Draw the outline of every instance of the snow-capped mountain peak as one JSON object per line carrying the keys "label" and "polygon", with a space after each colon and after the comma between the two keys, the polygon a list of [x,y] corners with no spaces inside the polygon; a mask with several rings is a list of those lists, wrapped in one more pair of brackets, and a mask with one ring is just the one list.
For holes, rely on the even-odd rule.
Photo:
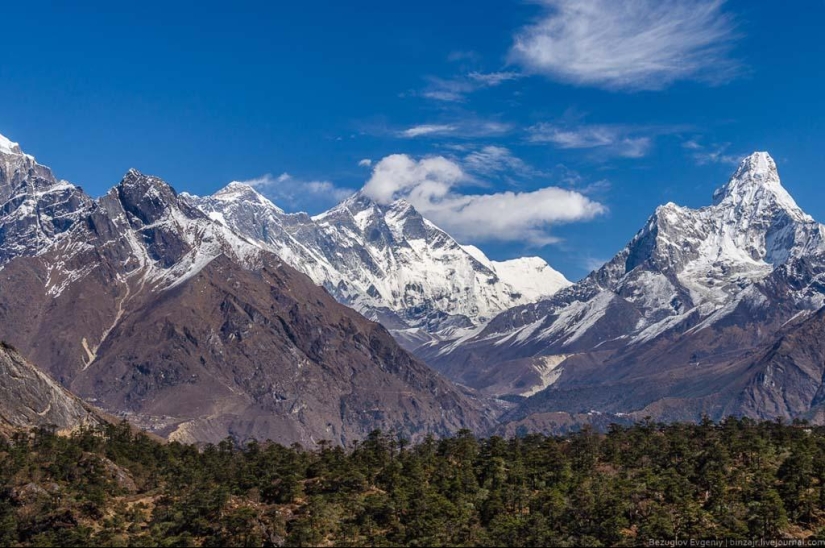
{"label": "snow-capped mountain peak", "polygon": [[758,185],[775,186],[781,186],[775,161],[768,152],[762,151],[757,151],[742,159],[740,163],[732,177],[732,180],[739,181],[743,181]]}
{"label": "snow-capped mountain peak", "polygon": [[778,265],[792,258],[818,249],[822,242],[820,225],[800,209],[781,183],[774,160],[765,152],[756,152],[744,159],[728,182],[714,193],[712,205],[696,210],[670,203],[658,207],[645,226],[618,257],[601,269],[603,280],[613,280],[605,286],[616,287],[624,276],[639,266],[677,275],[685,286],[690,288],[694,303],[714,294],[713,302],[725,302],[729,293],[725,288],[735,289],[748,281],[764,278]]}
{"label": "snow-capped mountain peak", "polygon": [[669,276],[675,274],[680,285],[687,290],[693,303],[725,303],[746,286],[770,275],[774,268],[792,258],[815,252],[822,247],[822,227],[800,209],[781,183],[775,162],[767,152],[756,152],[743,160],[729,181],[714,193],[712,205],[696,210],[670,203],[660,206],[622,254],[601,270],[612,280],[608,287],[626,286],[625,277],[635,278],[634,269],[640,266]]}
{"label": "snow-capped mountain peak", "polygon": [[813,220],[799,208],[795,201],[781,184],[776,164],[772,157],[766,152],[755,152],[742,160],[736,171],[727,184],[717,190],[713,195],[714,205],[743,210],[757,211],[761,213],[770,212],[769,210],[778,208],[793,216],[795,220],[808,221]]}
{"label": "snow-capped mountain peak", "polygon": [[18,143],[12,141],[1,134],[0,135],[0,153],[9,154],[23,154]]}
{"label": "snow-capped mountain peak", "polygon": [[122,206],[124,210],[131,214],[147,225],[154,223],[168,216],[170,208],[177,206],[177,193],[173,188],[160,178],[145,175],[132,167],[125,175],[121,181],[115,188]]}
{"label": "snow-capped mountain peak", "polygon": [[226,202],[243,202],[259,204],[276,210],[283,213],[283,210],[277,206],[259,192],[252,186],[244,182],[233,181],[212,195],[212,198]]}
{"label": "snow-capped mountain peak", "polygon": [[311,217],[315,221],[321,221],[327,218],[337,218],[350,216],[354,218],[361,213],[361,217],[366,218],[368,214],[364,214],[365,211],[372,212],[377,211],[378,204],[360,192],[356,192],[345,200],[326,211]]}
{"label": "snow-capped mountain peak", "polygon": [[0,229],[0,269],[8,261],[16,256],[38,254],[67,232],[91,205],[92,201],[81,189],[64,180],[57,180],[48,167],[38,164],[32,156],[23,152],[18,145],[0,134]]}
{"label": "snow-capped mountain peak", "polygon": [[517,258],[504,261],[492,261],[493,269],[503,282],[510,284],[518,289],[525,301],[535,301],[552,294],[573,284],[565,276],[553,268],[542,258],[533,256]]}
{"label": "snow-capped mountain peak", "polygon": [[[35,164],[35,158],[28,154],[24,153],[18,143],[12,141],[0,133],[0,183],[6,182],[7,183],[14,177],[15,173]],[[43,170],[49,170],[44,166],[38,166]]]}
{"label": "snow-capped mountain peak", "polygon": [[166,195],[167,198],[172,199],[177,196],[177,192],[167,183],[163,180],[155,176],[145,174],[134,168],[130,168],[123,177],[118,185],[120,187],[136,187],[141,189],[148,193],[154,194],[156,192]]}

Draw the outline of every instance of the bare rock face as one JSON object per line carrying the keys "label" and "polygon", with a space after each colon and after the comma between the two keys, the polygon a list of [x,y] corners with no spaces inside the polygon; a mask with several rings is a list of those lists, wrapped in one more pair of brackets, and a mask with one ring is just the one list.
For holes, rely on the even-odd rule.
{"label": "bare rock face", "polygon": [[79,188],[65,181],[57,181],[49,168],[38,164],[32,156],[23,153],[16,143],[12,143],[0,135],[0,205],[0,265],[17,256],[33,255],[45,249],[70,229],[92,204],[91,199]]}
{"label": "bare rock face", "polygon": [[328,293],[282,261],[271,249],[238,235],[192,206],[162,180],[130,170],[116,187],[96,202],[84,197],[69,227],[45,246],[30,248],[6,263],[0,271],[0,337],[4,337],[78,395],[149,430],[183,441],[218,441],[228,436],[312,444],[325,439],[344,444],[379,428],[415,438],[427,433],[446,434],[461,428],[483,429],[490,425],[479,401],[469,397],[399,347],[385,329],[336,302]]}
{"label": "bare rock face", "polygon": [[825,307],[813,313],[802,314],[781,328],[773,341],[764,345],[744,361],[747,367],[740,380],[743,387],[738,391],[734,405],[749,416],[804,417],[822,423],[821,411],[825,402],[825,339],[821,336],[825,329]]}
{"label": "bare rock face", "polygon": [[100,418],[84,403],[26,360],[10,346],[0,342],[0,432],[15,429],[26,429],[42,426],[54,426],[60,431],[70,431],[80,426],[91,426],[102,422]]}
{"label": "bare rock face", "polygon": [[516,307],[497,316],[483,330],[456,343],[430,345],[421,355],[449,377],[493,395],[521,396],[525,399],[503,419],[536,425],[539,417],[554,413],[580,414],[610,414],[631,419],[649,416],[664,420],[695,420],[706,414],[716,419],[732,414],[770,419],[805,415],[820,403],[814,398],[821,384],[821,365],[817,365],[818,341],[811,335],[786,331],[800,321],[817,316],[825,300],[825,228],[802,211],[781,184],[774,160],[766,153],[756,153],[745,159],[727,184],[715,192],[712,205],[696,210],[669,204],[660,207],[626,247],[609,262],[579,282],[538,303]]}

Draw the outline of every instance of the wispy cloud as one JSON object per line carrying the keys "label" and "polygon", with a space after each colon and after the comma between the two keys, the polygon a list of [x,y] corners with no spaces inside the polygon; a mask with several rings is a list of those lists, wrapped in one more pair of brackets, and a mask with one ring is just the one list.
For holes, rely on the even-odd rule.
{"label": "wispy cloud", "polygon": [[535,143],[549,143],[561,149],[597,149],[606,155],[630,158],[639,158],[645,156],[653,146],[651,136],[642,134],[648,129],[621,125],[591,124],[572,125],[551,123],[540,123],[528,128],[528,141]]}
{"label": "wispy cloud", "polygon": [[589,272],[597,270],[607,263],[607,260],[595,257],[588,256],[583,258],[581,262],[582,267]]}
{"label": "wispy cloud", "polygon": [[442,102],[464,102],[467,95],[481,89],[495,87],[510,81],[516,80],[524,76],[520,72],[506,71],[487,72],[473,71],[468,73],[450,78],[428,77],[428,84],[423,90],[411,93],[414,95]]}
{"label": "wispy cloud", "polygon": [[361,191],[382,204],[401,198],[410,202],[423,214],[464,242],[498,241],[525,241],[542,247],[560,240],[549,232],[552,226],[563,223],[589,220],[605,212],[607,207],[578,192],[556,187],[548,187],[530,192],[502,192],[486,194],[468,194],[460,192],[462,185],[472,182],[472,178],[457,161],[441,156],[428,157],[417,160],[405,154],[394,154],[376,163],[371,177]]}
{"label": "wispy cloud", "polygon": [[285,173],[280,176],[276,177],[268,173],[258,177],[241,181],[234,181],[260,189],[278,184],[289,175]]}
{"label": "wispy cloud", "polygon": [[358,162],[358,166],[363,167],[371,167],[372,163],[371,159],[367,158],[363,159]]}
{"label": "wispy cloud", "polygon": [[558,164],[548,169],[538,169],[514,154],[511,150],[503,146],[489,145],[475,148],[465,145],[455,146],[451,145],[446,148],[462,154],[450,158],[461,166],[472,178],[483,186],[486,181],[500,180],[517,187],[523,186],[526,180],[539,180],[558,186],[565,187],[587,196],[603,195],[612,187],[607,179],[592,181],[587,180],[578,172],[562,164]]}
{"label": "wispy cloud", "polygon": [[419,125],[413,126],[400,132],[399,135],[403,137],[412,138],[429,135],[433,135],[437,134],[441,135],[453,132],[457,129],[457,126],[444,124],[423,124]]}
{"label": "wispy cloud", "polygon": [[410,92],[414,95],[417,95],[429,99],[445,102],[464,102],[466,94],[470,93],[480,87],[473,82],[465,78],[459,78],[447,79],[436,77],[428,77],[428,85],[422,90],[418,92]]}
{"label": "wispy cloud", "polygon": [[715,164],[721,164],[735,166],[748,154],[745,153],[732,153],[729,151],[730,143],[707,145],[700,144],[695,138],[682,143],[682,147],[690,151],[690,155],[698,165]]}
{"label": "wispy cloud", "polygon": [[439,137],[447,135],[458,138],[479,138],[504,135],[510,132],[513,128],[512,124],[493,120],[480,119],[471,115],[458,118],[454,122],[444,123],[430,123],[417,125],[398,131],[396,135],[403,138],[434,137]]}
{"label": "wispy cloud", "polygon": [[490,87],[497,86],[505,82],[518,79],[522,77],[520,73],[509,71],[502,71],[500,72],[492,72],[488,73],[478,72],[472,72],[467,75],[468,78],[485,86]]}
{"label": "wispy cloud", "polygon": [[741,64],[730,57],[730,51],[737,36],[734,19],[723,10],[724,0],[538,0],[547,10],[541,19],[516,34],[509,59],[529,72],[542,74],[561,81],[579,85],[588,85],[617,90],[655,90],[664,88],[679,80],[696,80],[715,83],[727,82],[740,72]]}
{"label": "wispy cloud", "polygon": [[517,175],[531,177],[540,173],[520,158],[516,157],[507,147],[489,145],[468,153],[463,159],[463,165],[466,170],[483,176],[493,176],[505,173],[511,173]]}
{"label": "wispy cloud", "polygon": [[305,180],[294,177],[288,173],[284,172],[276,177],[271,174],[267,174],[241,182],[251,186],[271,199],[278,205],[285,206],[290,209],[311,207],[316,208],[320,206],[338,203],[353,194],[355,190],[350,188],[340,187],[329,181],[323,180]]}

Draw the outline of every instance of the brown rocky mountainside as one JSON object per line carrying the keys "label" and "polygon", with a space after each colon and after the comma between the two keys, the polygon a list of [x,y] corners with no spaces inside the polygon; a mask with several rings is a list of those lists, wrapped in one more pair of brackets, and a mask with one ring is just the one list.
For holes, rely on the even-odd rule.
{"label": "brown rocky mountainside", "polygon": [[825,331],[825,307],[814,313],[791,322],[780,332],[775,341],[762,347],[753,360],[746,361],[748,366],[744,376],[745,386],[739,395],[738,405],[751,416],[770,415],[785,417],[804,416],[822,425],[825,418],[825,340],[822,335]]}
{"label": "brown rocky mountainside", "polygon": [[[789,322],[764,342],[752,346],[746,329],[732,325],[721,328],[711,337],[649,348],[647,354],[643,352],[628,354],[625,361],[615,367],[614,373],[596,388],[586,378],[600,366],[595,362],[587,364],[582,360],[571,360],[571,387],[543,392],[529,399],[505,418],[511,430],[522,423],[534,430],[555,430],[565,422],[558,417],[567,418],[581,408],[581,401],[591,404],[614,422],[632,421],[650,417],[665,421],[700,420],[703,415],[719,420],[731,415],[763,419],[809,418],[820,425],[825,417],[825,341],[822,337],[825,327],[825,307]],[[699,347],[709,348],[724,341],[730,345],[726,351],[710,352],[698,359]],[[564,411],[552,416],[545,411],[550,403]],[[753,323],[749,328],[755,332],[759,324]],[[687,352],[692,352],[694,356],[692,363]]]}
{"label": "brown rocky mountainside", "polygon": [[81,426],[90,426],[101,423],[102,419],[86,404],[27,361],[13,348],[5,343],[0,343],[0,433],[7,433],[15,429],[49,426],[56,427],[58,431],[69,431]]}
{"label": "brown rocky mountainside", "polygon": [[[399,347],[384,328],[335,301],[331,296],[273,254],[241,238],[188,205],[164,181],[132,171],[102,199],[77,201],[79,206],[48,242],[7,262],[0,273],[0,335],[77,394],[104,409],[172,439],[215,442],[229,436],[311,444],[324,439],[345,444],[379,427],[416,438],[426,433],[445,434],[465,427],[483,431],[489,424],[479,402],[465,394]],[[25,190],[19,170],[35,170],[33,159],[7,163],[16,171],[10,180]]]}

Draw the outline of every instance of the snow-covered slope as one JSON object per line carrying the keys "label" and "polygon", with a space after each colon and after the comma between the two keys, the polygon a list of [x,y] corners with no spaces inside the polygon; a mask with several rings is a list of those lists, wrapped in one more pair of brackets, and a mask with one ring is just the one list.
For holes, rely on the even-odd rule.
{"label": "snow-covered slope", "polygon": [[504,282],[514,287],[529,301],[536,301],[553,294],[559,290],[572,284],[562,274],[552,268],[542,259],[538,257],[524,257],[503,261],[493,261],[488,259],[480,249],[471,245],[462,245],[461,247],[482,264],[486,266],[492,271]]}
{"label": "snow-covered slope", "polygon": [[[632,347],[739,321],[785,317],[823,305],[825,234],[823,227],[802,211],[781,185],[775,163],[767,153],[757,151],[742,162],[728,183],[714,193],[713,205],[695,210],[669,203],[658,208],[641,231],[612,260],[581,281],[536,304],[514,307],[495,318],[480,332],[448,344],[432,343],[422,354],[454,378],[466,381],[476,368],[516,362],[523,367],[525,359],[537,356],[630,352]],[[768,332],[768,327],[745,332],[753,343]]]}
{"label": "snow-covered slope", "polygon": [[13,142],[1,134],[0,135],[0,153],[7,154],[21,154],[21,150],[18,143]]}
{"label": "snow-covered slope", "polygon": [[402,200],[383,206],[358,193],[327,212],[311,218],[303,213],[287,214],[245,184],[233,183],[213,196],[202,198],[187,195],[187,199],[209,215],[244,235],[265,244],[290,264],[308,275],[343,303],[353,307],[369,318],[383,323],[411,348],[425,340],[451,338],[481,325],[505,309],[549,296],[571,283],[537,257],[500,262],[491,261],[476,247],[459,245],[453,238],[423,217],[408,203]]}

